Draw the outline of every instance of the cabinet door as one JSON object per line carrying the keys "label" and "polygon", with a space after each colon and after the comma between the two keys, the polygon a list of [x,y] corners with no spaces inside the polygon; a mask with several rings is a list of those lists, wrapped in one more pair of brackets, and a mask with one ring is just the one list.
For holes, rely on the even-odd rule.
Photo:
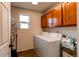
{"label": "cabinet door", "polygon": [[61,10],[62,12],[61,5],[60,5],[56,7],[55,8],[53,12],[53,25],[56,26],[62,26],[62,14]]}
{"label": "cabinet door", "polygon": [[48,27],[52,27],[53,26],[52,21],[52,11],[49,11],[46,16],[47,17]]}
{"label": "cabinet door", "polygon": [[75,2],[70,2],[72,3],[65,3],[65,7],[64,5],[65,11],[64,9],[65,13],[65,20],[62,21],[64,21],[64,25],[76,25],[76,18],[77,20],[76,15],[76,9],[77,11],[76,7],[77,7]]}
{"label": "cabinet door", "polygon": [[45,27],[43,28],[48,27],[48,25],[47,27],[48,23],[47,20],[46,15],[42,15],[44,16],[41,16],[41,27]]}
{"label": "cabinet door", "polygon": [[[66,14],[67,18],[67,24],[74,25],[76,24],[76,18],[77,20],[76,15],[76,9],[77,11],[76,7],[76,3],[74,2],[70,3],[67,3],[67,4],[69,7],[68,15],[69,13],[68,17]],[[68,22],[68,20],[69,20],[69,21]]]}

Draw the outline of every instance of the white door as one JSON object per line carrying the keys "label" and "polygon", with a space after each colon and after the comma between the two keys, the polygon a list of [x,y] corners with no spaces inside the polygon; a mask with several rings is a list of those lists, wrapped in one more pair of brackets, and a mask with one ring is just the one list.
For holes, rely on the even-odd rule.
{"label": "white door", "polygon": [[0,57],[4,57],[9,56],[10,52],[9,43],[10,39],[9,41],[9,12],[5,5],[1,3],[0,4]]}

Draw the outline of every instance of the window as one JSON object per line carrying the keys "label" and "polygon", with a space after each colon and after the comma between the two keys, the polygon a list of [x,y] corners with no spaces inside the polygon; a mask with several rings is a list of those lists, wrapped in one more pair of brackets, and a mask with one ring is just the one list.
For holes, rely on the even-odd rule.
{"label": "window", "polygon": [[27,15],[20,15],[20,29],[28,29],[29,27],[29,16]]}

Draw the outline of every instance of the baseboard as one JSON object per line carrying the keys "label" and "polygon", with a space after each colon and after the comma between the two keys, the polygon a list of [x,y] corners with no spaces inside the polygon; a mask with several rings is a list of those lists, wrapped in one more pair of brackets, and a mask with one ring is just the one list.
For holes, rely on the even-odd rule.
{"label": "baseboard", "polygon": [[27,52],[28,53],[34,51],[36,49],[28,49],[30,50],[26,50],[17,52],[17,54]]}

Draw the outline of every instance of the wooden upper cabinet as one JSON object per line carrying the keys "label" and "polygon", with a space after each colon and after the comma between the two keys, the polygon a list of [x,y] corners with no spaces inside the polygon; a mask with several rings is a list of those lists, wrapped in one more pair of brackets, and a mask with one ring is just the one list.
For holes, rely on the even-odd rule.
{"label": "wooden upper cabinet", "polygon": [[48,27],[48,23],[46,15],[42,15],[44,16],[41,16],[41,27],[46,28],[44,27]]}
{"label": "wooden upper cabinet", "polygon": [[62,9],[60,4],[59,6],[55,7],[56,8],[52,11],[53,15],[52,18],[53,22],[53,26],[62,26],[62,11],[61,13]]}
{"label": "wooden upper cabinet", "polygon": [[71,26],[72,25],[76,25],[77,20],[76,16],[77,18],[77,10],[76,12],[77,8],[76,2],[68,2],[70,3],[66,2],[68,3],[63,3],[61,6],[61,4],[57,6],[46,14],[41,17],[41,26],[44,27],[53,27],[66,25]]}
{"label": "wooden upper cabinet", "polygon": [[49,11],[46,15],[48,23],[48,27],[52,27],[53,26],[52,19],[52,11]]}
{"label": "wooden upper cabinet", "polygon": [[72,2],[70,3],[64,3],[63,6],[63,25],[76,25],[76,21],[77,17],[76,19],[77,14],[76,16],[77,12],[76,10],[77,10],[76,6],[77,8],[76,3],[77,2]]}

